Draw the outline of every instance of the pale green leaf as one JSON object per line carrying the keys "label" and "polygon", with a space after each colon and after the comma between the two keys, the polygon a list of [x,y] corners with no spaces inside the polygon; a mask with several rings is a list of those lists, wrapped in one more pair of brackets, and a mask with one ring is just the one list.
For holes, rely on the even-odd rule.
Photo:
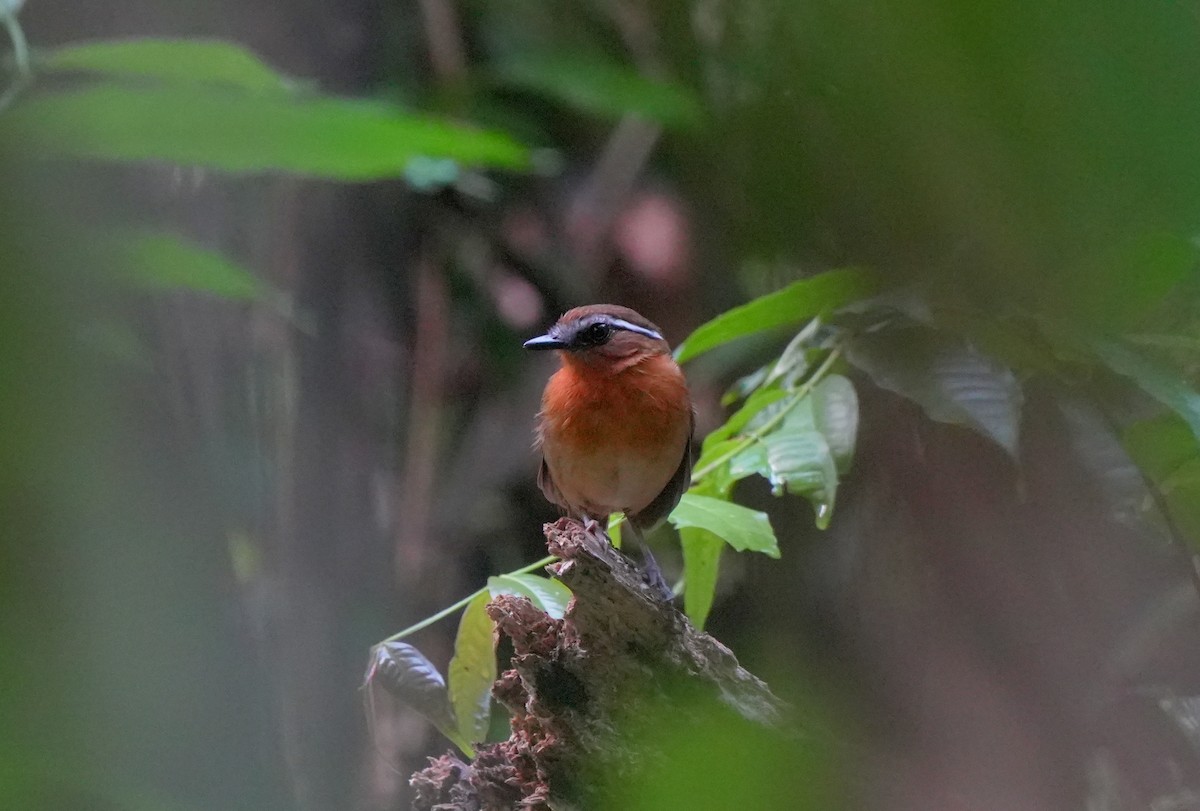
{"label": "pale green leaf", "polygon": [[703,629],[713,602],[719,569],[720,556],[725,544],[722,539],[708,531],[693,527],[684,527],[679,530],[683,557],[683,569],[685,586],[684,597],[684,608],[688,617],[698,629]]}
{"label": "pale green leaf", "polygon": [[14,106],[0,119],[0,147],[10,154],[31,158],[70,158],[130,161],[164,161],[237,173],[288,172],[307,176],[359,181],[401,176],[410,161],[420,156],[451,158],[465,164],[517,169],[527,165],[528,151],[504,134],[468,128],[430,117],[407,113],[384,103],[351,99],[249,93],[225,87],[198,85],[185,91],[162,85],[135,87],[102,83],[37,96]]}
{"label": "pale green leaf", "polygon": [[572,595],[570,589],[557,580],[528,573],[524,574],[506,574],[490,577],[488,581],[489,593],[493,598],[502,594],[525,596],[531,600],[535,606],[555,619],[562,619],[569,601]]}
{"label": "pale green leaf", "polygon": [[784,491],[804,496],[814,505],[817,526],[825,530],[831,520],[838,482],[838,473],[834,459],[826,439],[815,427],[810,398],[791,411],[781,427],[764,438],[769,481],[776,496]]}
{"label": "pale green leaf", "polygon": [[858,430],[859,408],[856,391],[851,381],[842,375],[829,375],[814,388],[811,395],[813,415],[816,429],[823,435],[836,463],[838,472],[843,474],[849,470],[854,454]]}
{"label": "pale green leaf", "polygon": [[705,451],[742,431],[751,421],[768,407],[786,397],[789,393],[783,389],[774,387],[760,389],[752,393],[743,405],[732,415],[728,418],[724,424],[711,432],[705,439],[703,445]]}
{"label": "pale green leaf", "polygon": [[768,518],[765,513],[749,509],[724,500],[687,492],[668,518],[677,529],[692,527],[710,531],[738,551],[756,551],[778,559],[779,555],[778,544]]}
{"label": "pale green leaf", "polygon": [[294,89],[294,83],[273,70],[250,51],[232,42],[207,39],[134,38],[121,40],[106,40],[75,43],[49,52],[39,59],[38,67],[42,72],[69,71],[85,72],[117,77],[133,77],[175,82],[220,84],[255,92],[284,92]]}
{"label": "pale green leaf", "polygon": [[485,593],[478,596],[468,605],[461,618],[455,642],[455,652],[449,666],[449,694],[455,717],[458,734],[462,739],[474,744],[484,740],[489,726],[491,706],[491,689],[497,677],[494,628],[485,610],[491,596]]}
{"label": "pale green leaf", "polygon": [[841,307],[856,299],[870,295],[876,288],[877,284],[873,275],[857,267],[829,271],[797,282],[779,291],[761,297],[724,313],[696,329],[675,351],[678,362],[684,362],[725,343],[762,331],[799,323]]}

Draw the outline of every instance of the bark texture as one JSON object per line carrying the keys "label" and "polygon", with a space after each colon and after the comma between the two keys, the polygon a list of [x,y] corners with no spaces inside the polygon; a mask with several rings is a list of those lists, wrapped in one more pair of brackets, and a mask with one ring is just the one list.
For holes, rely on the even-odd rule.
{"label": "bark texture", "polygon": [[694,628],[681,611],[657,598],[634,565],[610,545],[599,529],[586,529],[574,520],[564,519],[545,527],[549,550],[561,559],[548,569],[575,594],[562,620],[554,620],[522,597],[500,596],[487,609],[500,634],[513,642],[512,668],[500,674],[492,694],[512,713],[512,734],[507,741],[480,747],[476,760],[470,765],[447,753],[413,776],[414,808],[444,811],[478,811],[519,808],[542,809],[589,808],[602,799],[603,786],[619,782],[659,756],[634,735],[622,734],[627,725],[647,715],[706,718],[716,711],[756,726],[776,727],[785,708],[762,681],[740,666],[728,647]]}

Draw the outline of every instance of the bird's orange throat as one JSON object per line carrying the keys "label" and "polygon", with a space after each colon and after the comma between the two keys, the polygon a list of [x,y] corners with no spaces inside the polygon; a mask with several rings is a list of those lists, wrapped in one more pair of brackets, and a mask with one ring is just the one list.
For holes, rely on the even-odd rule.
{"label": "bird's orange throat", "polygon": [[691,410],[686,381],[682,372],[669,355],[661,354],[629,358],[627,363],[593,364],[564,353],[563,366],[553,375],[544,392],[542,414],[542,434],[558,443],[586,450],[604,447],[645,451],[668,444],[678,446],[680,425],[690,425],[690,420],[680,420]]}

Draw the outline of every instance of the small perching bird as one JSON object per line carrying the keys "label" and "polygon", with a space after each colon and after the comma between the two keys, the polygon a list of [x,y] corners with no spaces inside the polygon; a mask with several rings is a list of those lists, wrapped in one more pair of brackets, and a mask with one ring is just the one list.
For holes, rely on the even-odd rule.
{"label": "small perching bird", "polygon": [[623,512],[644,550],[651,585],[665,586],[642,535],[670,513],[690,484],[694,413],[686,381],[658,327],[634,311],[623,306],[602,304],[575,308],[564,314],[547,333],[524,343],[527,349],[558,350],[562,365],[545,386],[536,435],[543,457],[537,481],[545,496],[572,517],[604,521],[610,513]]}

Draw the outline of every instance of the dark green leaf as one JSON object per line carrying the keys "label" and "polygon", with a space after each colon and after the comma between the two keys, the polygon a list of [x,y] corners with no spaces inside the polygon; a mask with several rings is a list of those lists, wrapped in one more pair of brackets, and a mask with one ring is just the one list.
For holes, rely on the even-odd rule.
{"label": "dark green leaf", "polygon": [[1131,379],[1145,392],[1180,415],[1187,423],[1195,437],[1200,437],[1200,394],[1187,383],[1182,374],[1120,343],[1110,340],[1097,340],[1092,342],[1093,348],[1099,358],[1113,371]]}
{"label": "dark green leaf", "polygon": [[388,642],[373,646],[364,685],[378,684],[390,693],[418,711],[442,731],[454,730],[453,717],[444,680],[437,668],[418,650],[410,644],[402,642]]}
{"label": "dark green leaf", "polygon": [[1071,302],[1073,314],[1090,328],[1110,332],[1120,332],[1136,325],[1151,308],[1162,300],[1197,265],[1196,247],[1190,239],[1160,231],[1140,235],[1119,249],[1112,257],[1100,260],[1098,264],[1089,263],[1067,277],[1069,281],[1087,279],[1093,283],[1073,285]]}
{"label": "dark green leaf", "polygon": [[1088,473],[1097,491],[1104,496],[1105,505],[1114,520],[1136,531],[1145,533],[1153,527],[1155,535],[1161,536],[1162,518],[1151,495],[1146,479],[1098,408],[1090,401],[1080,397],[1065,395],[1057,398],[1058,407],[1063,416],[1067,437],[1076,458]]}
{"label": "dark green leaf", "polygon": [[859,336],[848,347],[847,358],[870,376],[875,384],[917,402],[933,420],[968,426],[991,438],[1012,454],[1016,454],[1023,396],[1019,383],[1010,370],[957,338],[921,327],[884,330]]}
{"label": "dark green leaf", "polygon": [[712,605],[718,576],[720,556],[725,544],[719,537],[705,530],[692,527],[684,527],[679,530],[683,556],[685,589],[684,594],[684,606],[687,616],[698,629],[703,628]]}
{"label": "dark green leaf", "polygon": [[491,705],[491,690],[497,674],[493,625],[485,610],[490,598],[489,594],[480,594],[468,605],[461,619],[455,643],[455,652],[449,666],[449,693],[456,720],[458,734],[461,739],[473,744],[484,740],[489,726]]}
{"label": "dark green leaf", "polygon": [[629,113],[671,127],[692,127],[700,121],[701,106],[693,93],[682,85],[648,79],[631,68],[608,61],[585,58],[577,55],[563,56],[528,55],[506,63],[496,73],[503,84],[535,92],[563,103],[580,111],[606,118],[617,119]]}
{"label": "dark green leaf", "polygon": [[572,596],[570,589],[558,581],[533,574],[505,574],[488,578],[488,589],[493,598],[502,594],[510,594],[524,596],[530,599],[534,605],[555,619],[561,619]]}
{"label": "dark green leaf", "polygon": [[859,413],[857,394],[851,381],[842,375],[829,375],[814,388],[811,396],[815,427],[824,436],[840,474],[847,472],[853,459],[857,436]]}
{"label": "dark green leaf", "polygon": [[757,551],[778,559],[779,553],[777,541],[766,514],[715,498],[687,492],[669,517],[670,522],[677,528],[693,527],[710,531],[738,551]]}
{"label": "dark green leaf", "polygon": [[877,287],[873,275],[861,269],[850,268],[830,271],[796,282],[780,291],[766,295],[726,312],[696,329],[675,351],[678,362],[684,362],[732,340],[773,328],[799,323],[835,309],[871,293]]}
{"label": "dark green leaf", "polygon": [[78,71],[114,76],[149,78],[173,82],[222,84],[255,92],[283,92],[293,89],[293,83],[273,70],[245,48],[230,42],[217,40],[140,38],[136,39],[97,41],[75,44],[51,51],[38,64],[42,72],[63,71]]}
{"label": "dark green leaf", "polygon": [[140,234],[112,240],[111,244],[119,272],[133,282],[156,289],[187,290],[206,293],[234,300],[251,300],[259,298],[266,289],[265,285],[246,269],[231,262],[220,254],[186,242],[169,234]]}
{"label": "dark green leaf", "polygon": [[255,94],[217,86],[195,86],[182,93],[178,87],[155,86],[135,88],[112,84],[99,84],[40,96],[12,107],[0,120],[0,147],[12,154],[36,158],[72,158],[134,161],[157,160],[241,173],[285,172],[345,180],[365,180],[401,176],[410,160],[420,156],[452,158],[465,164],[521,169],[527,162],[527,150],[503,134],[469,129],[432,118],[405,113],[382,103],[325,97],[293,97],[281,94]]}

